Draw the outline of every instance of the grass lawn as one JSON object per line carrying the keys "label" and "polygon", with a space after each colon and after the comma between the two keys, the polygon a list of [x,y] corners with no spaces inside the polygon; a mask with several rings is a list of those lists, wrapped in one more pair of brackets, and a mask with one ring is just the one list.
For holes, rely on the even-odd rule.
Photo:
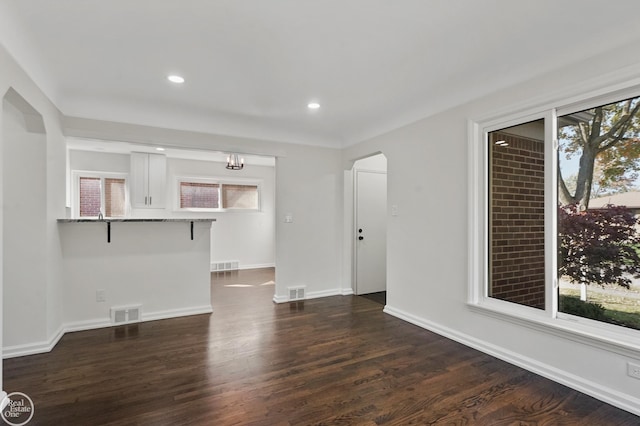
{"label": "grass lawn", "polygon": [[[640,299],[631,298],[605,292],[595,292],[587,290],[588,294],[588,302],[600,304],[605,308],[605,317],[613,323],[636,329],[640,329]],[[562,288],[559,294],[576,297],[580,298],[580,291],[575,289]]]}

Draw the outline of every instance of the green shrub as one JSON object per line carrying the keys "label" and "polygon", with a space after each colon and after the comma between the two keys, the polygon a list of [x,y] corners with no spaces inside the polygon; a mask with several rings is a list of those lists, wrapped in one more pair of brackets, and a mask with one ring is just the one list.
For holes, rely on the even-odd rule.
{"label": "green shrub", "polygon": [[559,307],[561,312],[591,319],[602,321],[606,321],[605,313],[605,309],[602,305],[595,303],[585,302],[576,297],[564,295],[560,295]]}

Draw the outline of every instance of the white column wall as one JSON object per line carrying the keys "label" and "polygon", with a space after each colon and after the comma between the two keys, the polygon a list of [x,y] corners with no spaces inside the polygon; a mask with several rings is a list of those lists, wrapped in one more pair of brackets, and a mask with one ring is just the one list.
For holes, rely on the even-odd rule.
{"label": "white column wall", "polygon": [[[20,165],[27,170],[32,166],[38,182],[45,182],[41,198],[36,204],[38,210],[37,231],[43,234],[38,237],[38,247],[32,248],[42,256],[35,264],[29,264],[42,279],[35,283],[29,282],[5,283],[2,277],[5,275],[4,264],[0,271],[0,288],[4,295],[7,285],[17,288],[23,286],[38,295],[24,302],[27,306],[35,302],[41,310],[37,312],[28,320],[31,325],[24,329],[25,333],[16,333],[3,337],[1,346],[3,350],[9,345],[18,346],[35,344],[39,346],[51,346],[59,339],[62,322],[62,257],[56,219],[65,215],[65,142],[62,135],[60,113],[1,45],[0,47],[0,96],[4,96],[10,89],[14,90],[43,121],[46,135],[41,144],[42,153],[39,164],[26,163]],[[3,119],[0,140],[3,158],[0,162],[0,175],[6,175],[3,164],[6,145],[12,142],[6,139],[11,132],[11,122],[7,130]],[[16,241],[8,241],[0,229],[3,257],[13,250]],[[24,303],[20,300],[7,300],[5,293],[2,305]],[[4,222],[5,199],[3,194],[0,199],[1,213]],[[2,312],[4,318],[3,329],[13,326],[7,323],[7,315]],[[5,115],[4,106],[0,104],[1,116]],[[6,179],[1,186],[6,187]]]}
{"label": "white column wall", "polygon": [[3,191],[3,243],[7,249],[3,255],[3,294],[4,298],[3,317],[5,322],[4,337],[5,346],[25,345],[35,341],[45,341],[47,337],[46,244],[46,135],[39,133],[30,133],[26,126],[24,114],[5,100],[3,120],[3,180],[5,184]]}

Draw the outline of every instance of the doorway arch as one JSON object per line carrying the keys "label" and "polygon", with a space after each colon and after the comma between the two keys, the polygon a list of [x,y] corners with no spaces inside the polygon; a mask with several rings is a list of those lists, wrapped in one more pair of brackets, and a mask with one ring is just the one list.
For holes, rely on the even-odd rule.
{"label": "doorway arch", "polygon": [[348,269],[350,273],[351,292],[358,295],[382,292],[386,292],[386,242],[387,220],[387,162],[385,154],[378,152],[354,161],[353,166],[347,173],[349,178],[345,180],[345,223],[349,224],[345,227],[348,253],[350,253]]}

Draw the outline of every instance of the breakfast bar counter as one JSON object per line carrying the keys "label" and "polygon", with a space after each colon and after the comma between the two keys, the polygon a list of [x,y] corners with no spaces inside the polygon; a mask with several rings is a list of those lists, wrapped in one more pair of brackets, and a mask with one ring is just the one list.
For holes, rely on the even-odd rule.
{"label": "breakfast bar counter", "polygon": [[64,293],[74,295],[64,310],[64,321],[68,329],[78,329],[114,325],[111,313],[116,307],[140,306],[142,321],[205,313],[211,312],[210,287],[210,243],[211,227],[216,219],[155,219],[138,218],[112,219],[59,219],[58,224],[66,279]]}

